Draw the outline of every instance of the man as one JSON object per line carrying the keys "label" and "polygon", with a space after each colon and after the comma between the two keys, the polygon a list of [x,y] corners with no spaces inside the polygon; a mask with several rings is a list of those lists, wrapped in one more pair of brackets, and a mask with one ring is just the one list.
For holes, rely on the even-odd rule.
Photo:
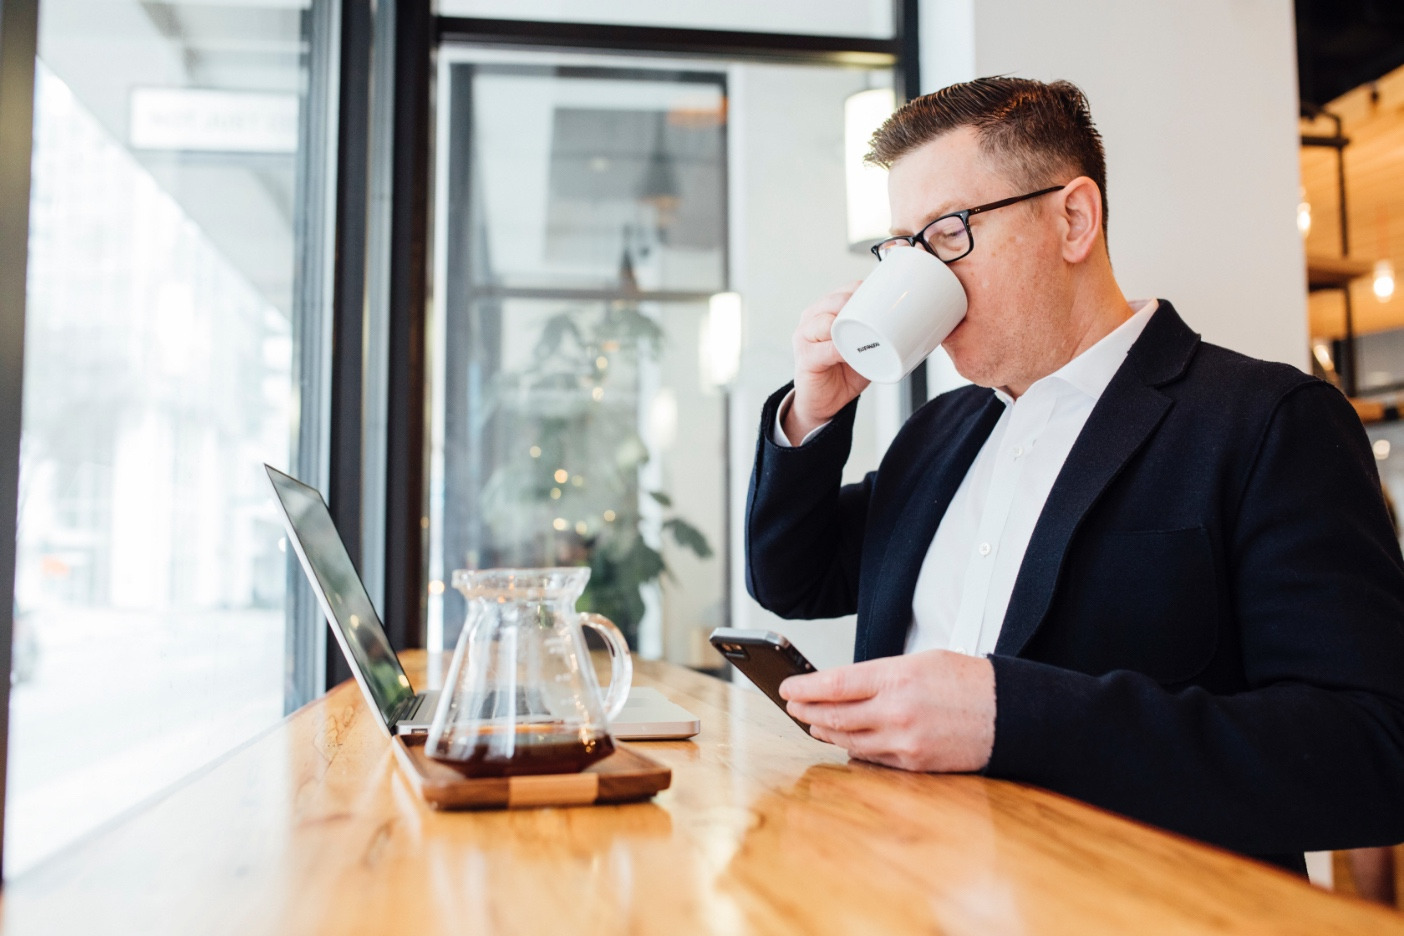
{"label": "man", "polygon": [[[1305,873],[1302,851],[1404,841],[1404,560],[1388,525],[1369,444],[1349,404],[1334,388],[1287,366],[1256,361],[1200,341],[1166,300],[1127,302],[1113,277],[1107,246],[1104,153],[1081,91],[1069,84],[994,77],[957,85],[907,104],[875,134],[870,160],[887,168],[895,239],[926,250],[940,222],[942,258],[967,291],[969,312],[943,345],[971,385],[942,395],[915,413],[862,484],[840,486],[858,397],[867,384],[835,353],[828,328],[854,287],[830,294],[805,310],[795,335],[796,380],[766,402],[746,516],[748,590],[763,606],[791,619],[859,615],[854,665],[785,681],[789,711],[856,758],[918,771],[972,771],[1038,785]],[[1213,210],[1205,207],[1206,249],[1212,249]]]}

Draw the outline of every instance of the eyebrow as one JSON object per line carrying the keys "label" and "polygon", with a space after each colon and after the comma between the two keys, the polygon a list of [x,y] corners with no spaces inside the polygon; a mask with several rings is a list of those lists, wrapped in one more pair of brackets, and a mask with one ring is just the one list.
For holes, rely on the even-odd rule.
{"label": "eyebrow", "polygon": [[942,208],[926,216],[916,231],[910,234],[899,231],[894,228],[889,229],[890,236],[910,236],[923,230],[933,222],[939,218],[952,214],[962,209],[950,209],[950,202],[942,203]]}

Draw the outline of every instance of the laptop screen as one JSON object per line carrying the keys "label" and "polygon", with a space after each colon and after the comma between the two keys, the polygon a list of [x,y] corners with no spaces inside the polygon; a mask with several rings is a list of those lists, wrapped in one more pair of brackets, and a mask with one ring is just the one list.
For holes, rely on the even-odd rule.
{"label": "laptop screen", "polygon": [[372,697],[388,728],[394,710],[414,693],[383,629],[373,605],[335,527],[325,502],[317,491],[272,468],[265,466],[285,515],[289,532],[302,565],[339,637],[340,642],[365,691]]}

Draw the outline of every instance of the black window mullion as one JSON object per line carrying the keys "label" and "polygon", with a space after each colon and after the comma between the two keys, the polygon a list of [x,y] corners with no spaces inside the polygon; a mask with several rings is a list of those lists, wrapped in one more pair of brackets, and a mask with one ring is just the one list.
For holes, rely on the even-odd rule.
{"label": "black window mullion", "polygon": [[[300,406],[292,467],[294,475],[325,492],[330,511],[353,562],[362,563],[361,523],[362,511],[362,324],[365,293],[368,111],[371,28],[370,0],[314,0],[304,15],[308,77],[298,146],[294,319],[296,384]],[[286,708],[289,712],[351,674],[334,641],[328,638],[324,615],[297,561],[289,549]]]}
{"label": "black window mullion", "polygon": [[0,675],[0,816],[0,877],[3,877],[3,848],[15,575],[20,434],[22,413],[23,364],[32,133],[38,14],[38,0],[0,0]]}
{"label": "black window mullion", "polygon": [[[368,552],[362,536],[364,511],[363,453],[364,449],[364,330],[367,265],[367,211],[369,176],[369,141],[373,18],[370,0],[340,0],[339,56],[336,94],[337,112],[335,242],[333,269],[328,497],[332,517],[352,559],[363,575]],[[352,678],[349,666],[334,641],[326,641],[326,686]]]}
{"label": "black window mullion", "polygon": [[[894,0],[896,8],[894,14],[897,27],[897,41],[900,48],[895,85],[899,105],[921,95],[919,24],[918,0]],[[902,409],[903,420],[926,403],[929,395],[927,362],[923,361],[903,380]]]}
{"label": "black window mullion", "polygon": [[426,319],[428,312],[430,193],[431,172],[430,93],[435,44],[435,19],[428,4],[415,0],[398,0],[393,4],[395,37],[392,188],[391,195],[385,497],[385,565],[383,617],[394,649],[422,646],[425,608],[426,472]]}
{"label": "black window mullion", "polygon": [[869,67],[895,64],[902,51],[899,41],[894,39],[662,27],[455,17],[437,18],[437,41],[488,45],[617,52],[641,52],[673,56],[701,56],[785,63],[833,64]]}

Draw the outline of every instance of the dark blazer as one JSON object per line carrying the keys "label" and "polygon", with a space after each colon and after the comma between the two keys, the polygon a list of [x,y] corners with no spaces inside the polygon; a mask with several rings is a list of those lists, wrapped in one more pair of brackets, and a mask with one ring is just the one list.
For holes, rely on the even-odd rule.
{"label": "dark blazer", "polygon": [[[1301,851],[1387,844],[1404,840],[1404,562],[1385,510],[1371,448],[1353,409],[1335,388],[1288,366],[1257,361],[1201,341],[1164,300],[1091,413],[1051,490],[1022,563],[992,660],[998,693],[994,748],[986,775],[1032,783],[1193,837],[1305,872]],[[970,385],[933,399],[907,421],[875,471],[855,485],[841,486],[857,400],[799,449],[775,446],[770,435],[784,387],[765,405],[745,521],[747,588],[761,605],[786,618],[821,618],[858,613],[856,661],[902,653],[917,575],[943,513],[1003,409],[991,390]]]}

